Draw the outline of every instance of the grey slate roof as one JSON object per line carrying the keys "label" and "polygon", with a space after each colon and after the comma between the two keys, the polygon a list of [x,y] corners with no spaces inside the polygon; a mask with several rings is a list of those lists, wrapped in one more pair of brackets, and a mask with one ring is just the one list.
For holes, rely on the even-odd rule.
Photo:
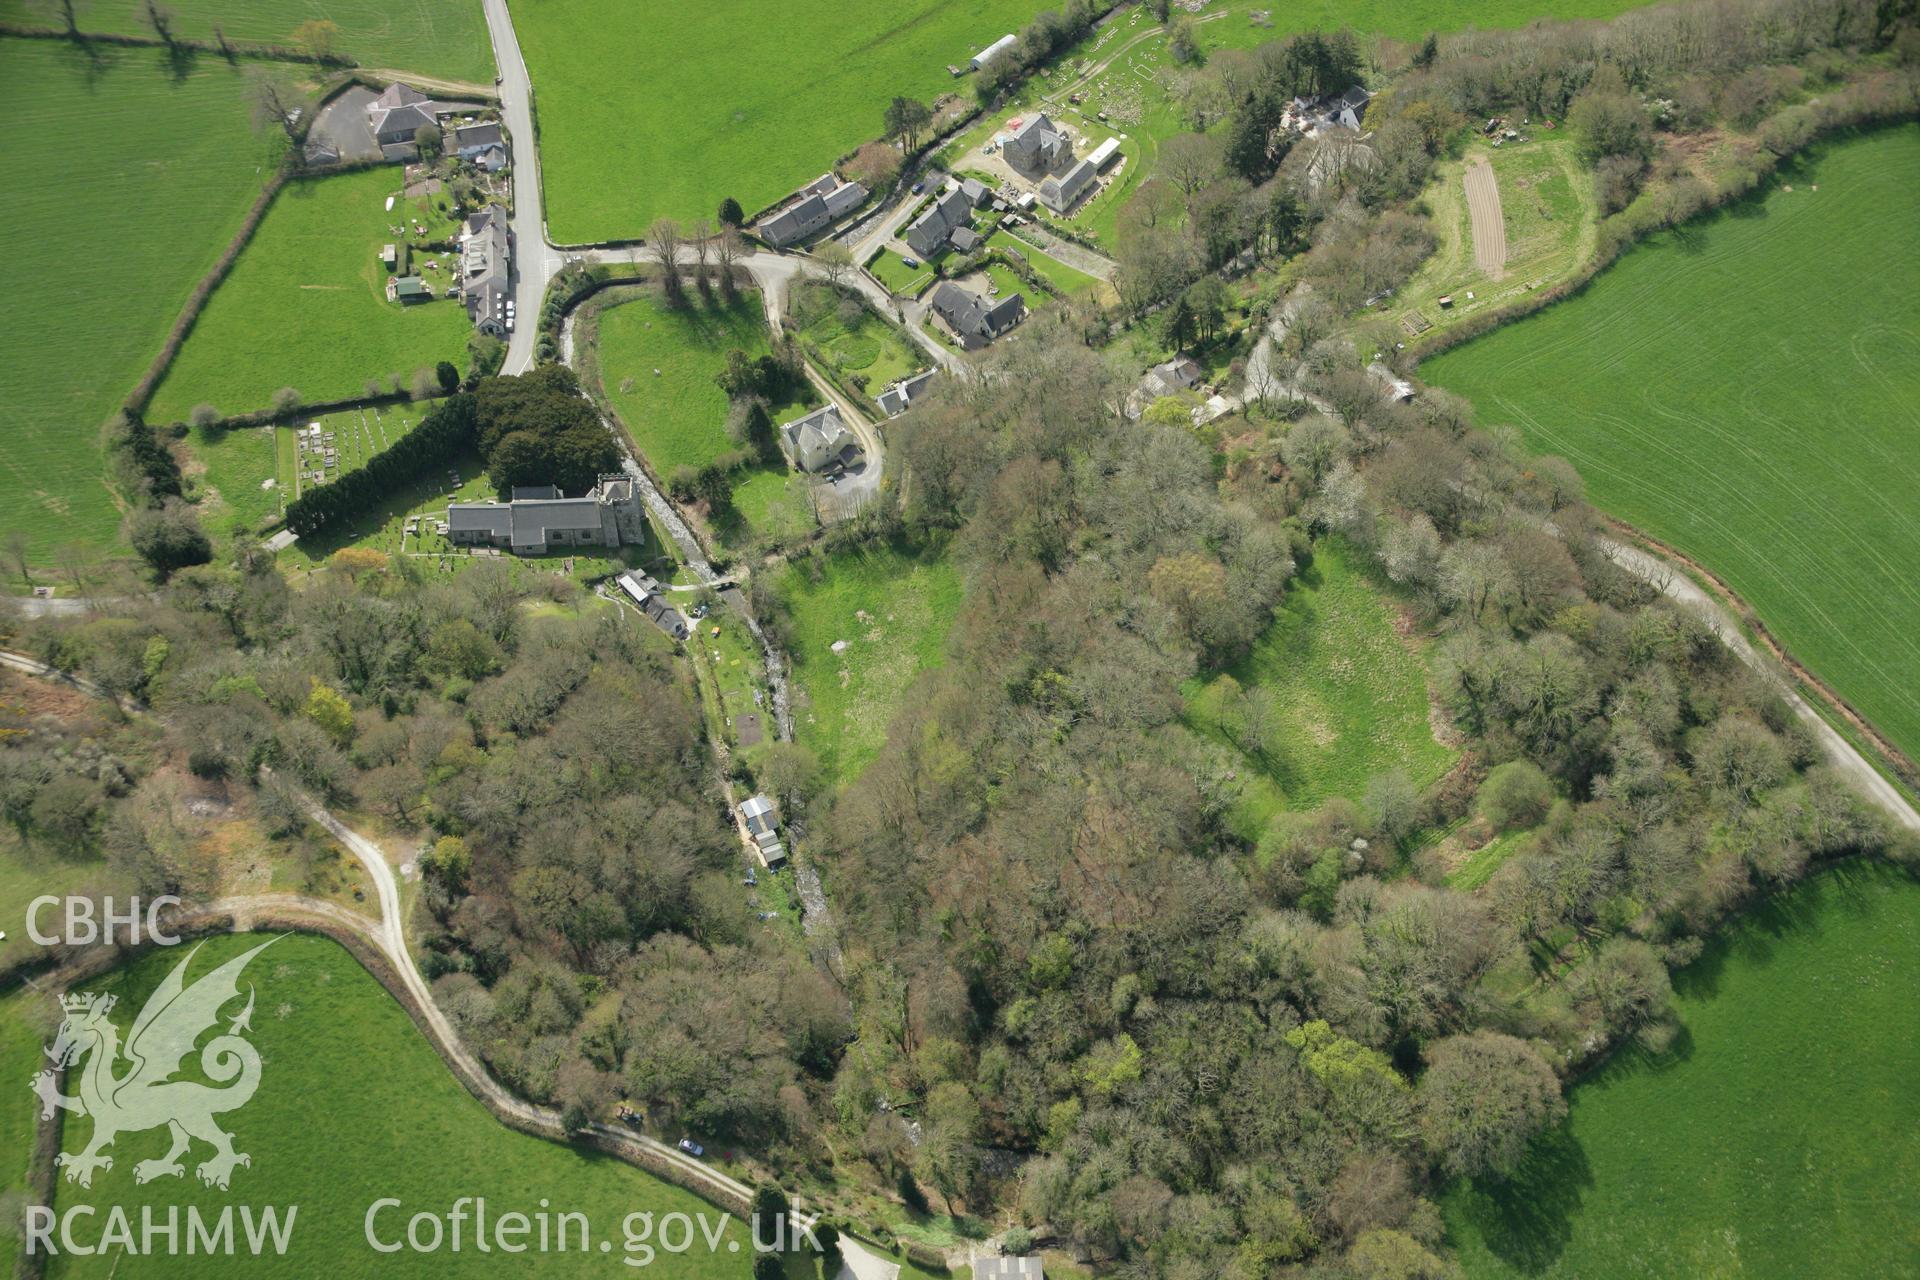
{"label": "grey slate roof", "polygon": [[1047,178],[1040,185],[1038,193],[1040,201],[1056,212],[1064,212],[1073,205],[1096,179],[1098,170],[1090,159],[1082,159],[1057,178]]}
{"label": "grey slate roof", "polygon": [[452,146],[460,152],[468,148],[504,143],[504,136],[498,122],[484,122],[478,124],[456,127],[452,132]]}
{"label": "grey slate roof", "polygon": [[790,460],[797,469],[810,473],[823,471],[836,461],[846,462],[859,452],[858,442],[842,421],[837,405],[829,404],[780,426],[781,437]]}
{"label": "grey slate roof", "polygon": [[889,416],[897,416],[911,406],[912,402],[924,394],[934,375],[934,370],[930,369],[896,382],[881,392],[876,401]]}
{"label": "grey slate roof", "polygon": [[931,307],[958,337],[964,347],[973,350],[985,345],[1011,328],[1025,311],[1024,297],[1017,292],[995,302],[950,282],[944,282],[933,292]]}
{"label": "grey slate roof", "polygon": [[1023,1257],[980,1257],[975,1259],[973,1266],[974,1280],[999,1280],[1015,1278],[1019,1280],[1044,1280],[1043,1261],[1039,1256]]}
{"label": "grey slate roof", "polygon": [[505,504],[493,503],[454,503],[449,506],[448,513],[449,533],[480,532],[496,538],[508,538],[511,526],[511,507]]}

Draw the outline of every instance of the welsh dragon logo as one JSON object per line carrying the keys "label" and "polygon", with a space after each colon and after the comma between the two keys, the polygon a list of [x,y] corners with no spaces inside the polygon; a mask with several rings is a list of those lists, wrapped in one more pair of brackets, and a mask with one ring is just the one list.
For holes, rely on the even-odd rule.
{"label": "welsh dragon logo", "polygon": [[214,1117],[247,1104],[258,1088],[262,1059],[241,1033],[249,1031],[255,996],[249,983],[246,1006],[198,1052],[200,1071],[220,1088],[176,1077],[204,1031],[216,1024],[222,1007],[239,996],[238,978],[246,966],[272,939],[229,961],[189,986],[183,978],[198,946],[174,968],[142,1008],[122,1046],[110,1015],[117,998],[87,992],[62,996],[65,1017],[46,1055],[59,1067],[73,1069],[80,1059],[78,1096],[60,1094],[56,1070],[43,1070],[30,1086],[42,1101],[44,1120],[61,1108],[93,1120],[92,1136],[82,1153],[60,1153],[56,1161],[70,1181],[87,1188],[96,1169],[112,1169],[113,1158],[103,1152],[119,1135],[167,1126],[172,1146],[164,1157],[139,1161],[133,1169],[138,1183],[185,1173],[181,1160],[196,1139],[212,1146],[215,1153],[195,1170],[202,1183],[225,1190],[236,1166],[251,1166],[249,1155],[234,1151],[232,1136],[220,1128]]}

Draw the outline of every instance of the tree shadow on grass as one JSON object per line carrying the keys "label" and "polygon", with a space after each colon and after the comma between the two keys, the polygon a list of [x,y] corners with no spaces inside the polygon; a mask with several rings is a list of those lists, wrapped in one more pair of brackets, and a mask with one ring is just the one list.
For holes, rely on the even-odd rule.
{"label": "tree shadow on grass", "polygon": [[1744,908],[1739,919],[1707,944],[1700,957],[1671,976],[1675,993],[1687,1000],[1705,1000],[1718,994],[1727,963],[1735,957],[1760,967],[1772,963],[1780,941],[1824,929],[1828,913],[1837,909],[1857,914],[1870,910],[1874,899],[1890,881],[1903,877],[1906,873],[1879,863],[1851,859],[1761,898]]}
{"label": "tree shadow on grass", "polygon": [[1585,1192],[1594,1182],[1586,1153],[1568,1125],[1564,1124],[1536,1139],[1526,1157],[1508,1178],[1481,1178],[1465,1186],[1459,1198],[1463,1216],[1491,1253],[1523,1274],[1536,1275],[1548,1270],[1559,1258],[1571,1240],[1573,1218],[1581,1208]]}

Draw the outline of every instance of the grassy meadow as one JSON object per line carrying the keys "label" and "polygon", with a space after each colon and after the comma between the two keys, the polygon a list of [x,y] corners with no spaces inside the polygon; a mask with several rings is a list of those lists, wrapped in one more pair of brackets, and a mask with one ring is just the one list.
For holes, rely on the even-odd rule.
{"label": "grassy meadow", "polygon": [[1910,757],[1920,756],[1920,583],[1911,572],[1920,544],[1920,338],[1920,127],[1910,123],[1830,145],[1786,170],[1768,194],[1635,249],[1574,298],[1429,360],[1423,377],[1472,399],[1484,424],[1517,424],[1531,448],[1572,460],[1596,504],[1703,562],[1746,599],[1791,652],[1859,709]]}
{"label": "grassy meadow", "polygon": [[1035,0],[809,0],[781,5],[776,16],[752,0],[722,0],[668,10],[653,0],[633,7],[606,0],[525,0],[514,8],[516,31],[538,95],[543,177],[552,237],[562,244],[640,235],[656,217],[712,218],[721,199],[732,195],[750,215],[826,169],[836,157],[880,133],[883,107],[895,94],[930,99],[971,85],[945,71],[1003,34],[1018,30],[1044,5]]}
{"label": "grassy meadow", "polygon": [[1279,811],[1310,807],[1334,795],[1359,799],[1372,776],[1399,768],[1418,788],[1437,779],[1453,764],[1454,752],[1434,739],[1430,722],[1427,672],[1421,656],[1396,632],[1392,608],[1348,565],[1339,546],[1323,542],[1249,655],[1225,671],[1187,687],[1187,726],[1232,759],[1242,789],[1228,816],[1233,829],[1253,839]]}
{"label": "grassy meadow", "polygon": [[[1489,307],[1505,305],[1528,292],[1561,281],[1590,259],[1596,247],[1598,210],[1592,189],[1592,174],[1577,158],[1575,140],[1568,133],[1526,130],[1530,139],[1495,148],[1476,141],[1460,159],[1442,160],[1423,197],[1430,208],[1438,249],[1387,305],[1406,326],[1409,339],[1416,330],[1425,339]],[[1505,270],[1497,279],[1477,268],[1464,185],[1465,168],[1479,159],[1490,163],[1500,194],[1508,254]],[[1442,310],[1436,299],[1449,294],[1453,305]]]}
{"label": "grassy meadow", "polygon": [[267,148],[250,128],[245,75],[217,59],[199,59],[178,70],[156,51],[96,47],[91,57],[56,42],[0,39],[0,111],[10,124],[0,141],[0,166],[8,174],[8,196],[0,206],[0,225],[18,298],[32,302],[32,323],[20,323],[0,349],[0,487],[11,496],[0,516],[0,532],[24,529],[34,561],[50,566],[55,548],[67,542],[102,552],[116,539],[121,511],[108,487],[100,444],[101,425],[139,381],[195,285],[235,232],[267,172]]}
{"label": "grassy meadow", "polygon": [[[870,547],[816,561],[793,562],[781,570],[776,586],[791,622],[789,650],[796,687],[795,719],[796,741],[817,753],[834,787],[849,784],[878,755],[905,691],[919,673],[939,664],[962,597],[962,581],[951,560],[932,550],[916,554],[904,548]],[[843,640],[847,646],[836,654],[831,646]]]}
{"label": "grassy meadow", "polygon": [[1467,1280],[1611,1277],[1795,1277],[1814,1280],[1920,1273],[1920,1107],[1911,1084],[1920,1066],[1920,1041],[1912,1033],[1913,973],[1920,964],[1920,885],[1887,867],[1854,866],[1834,870],[1760,906],[1675,977],[1681,1037],[1664,1056],[1629,1048],[1571,1091],[1569,1122],[1540,1140],[1513,1180],[1455,1186],[1441,1203]]}
{"label": "grassy meadow", "polygon": [[[701,468],[737,447],[727,433],[728,399],[714,379],[725,369],[728,352],[738,348],[754,359],[771,351],[759,294],[742,291],[731,306],[694,300],[684,309],[667,308],[649,291],[635,289],[598,311],[595,358],[604,391],[639,449],[663,481],[681,467]],[[813,507],[808,482],[783,464],[754,464],[735,473],[731,515],[714,531],[728,547],[743,547],[757,540],[801,535],[813,527]],[[810,392],[802,399],[770,407],[776,425],[816,402]]]}
{"label": "grassy meadow", "polygon": [[[54,1206],[122,1204],[137,1216],[137,1206],[298,1205],[295,1229],[286,1256],[195,1258],[188,1273],[179,1260],[106,1251],[97,1256],[52,1258],[48,1276],[135,1279],[145,1276],[358,1277],[577,1276],[589,1270],[623,1270],[622,1219],[634,1212],[704,1214],[717,1223],[717,1208],[621,1162],[507,1130],[457,1082],[397,1003],[338,945],[324,938],[281,936],[242,975],[259,992],[250,1038],[264,1061],[259,1090],[248,1105],[221,1118],[253,1163],[234,1172],[231,1193],[202,1188],[192,1174],[135,1185],[133,1164],[166,1150],[163,1132],[123,1133],[114,1145],[114,1168],[96,1175],[89,1191],[62,1182]],[[485,1196],[490,1213],[566,1211],[586,1214],[593,1234],[592,1264],[579,1252],[479,1253],[468,1243],[461,1252],[377,1254],[365,1240],[362,1223],[373,1200],[392,1196],[403,1203],[377,1220],[385,1239],[402,1235],[413,1212],[446,1213],[456,1197]],[[701,1244],[685,1255],[654,1258],[661,1271],[680,1280],[736,1280],[747,1272],[748,1246],[741,1226],[730,1222],[715,1254]],[[122,997],[114,1016],[124,1030],[147,995],[186,952],[161,948],[89,987]],[[266,939],[258,934],[211,937],[192,961],[190,979]],[[69,1123],[63,1146],[75,1151],[84,1143],[91,1121]],[[188,1160],[204,1160],[206,1149],[198,1144]],[[18,1123],[0,1108],[0,1126]],[[32,1101],[24,1086],[11,1092]]]}
{"label": "grassy meadow", "polygon": [[[223,5],[211,0],[179,0],[164,7],[175,13],[174,32],[181,37],[211,40],[217,24],[230,39],[294,45],[293,31],[311,19],[329,19],[339,28],[333,47],[365,67],[394,69],[482,84],[490,83],[495,70],[480,0],[324,0],[250,0],[240,5]],[[143,0],[87,0],[78,7],[78,22],[83,31],[152,36]],[[0,21],[60,26],[49,5],[33,0],[0,0]]]}
{"label": "grassy meadow", "polygon": [[416,370],[446,359],[462,367],[472,326],[460,301],[441,296],[453,278],[454,253],[412,250],[414,269],[433,288],[433,299],[413,305],[387,301],[384,290],[390,274],[378,255],[384,243],[451,239],[458,222],[426,199],[400,200],[390,213],[383,208],[387,197],[399,194],[400,170],[383,167],[290,183],[279,194],[256,233],[206,307],[156,393],[148,414],[151,421],[183,421],[197,404],[208,403],[225,415],[267,408],[280,388],[291,386],[311,402],[363,395],[370,380],[388,388],[397,373],[406,388]]}

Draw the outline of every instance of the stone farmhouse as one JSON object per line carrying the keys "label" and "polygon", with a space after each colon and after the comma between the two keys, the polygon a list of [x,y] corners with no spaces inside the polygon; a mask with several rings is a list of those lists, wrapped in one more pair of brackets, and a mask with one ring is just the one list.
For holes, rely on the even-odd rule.
{"label": "stone farmhouse", "polygon": [[685,640],[691,635],[691,628],[684,616],[668,602],[659,582],[650,576],[636,571],[629,571],[618,576],[616,582],[623,592],[628,595],[647,617],[675,640]]}
{"label": "stone farmhouse", "polygon": [[844,423],[837,406],[829,404],[780,426],[779,433],[781,446],[788,460],[797,470],[810,474],[822,474],[851,465],[860,459],[862,451],[857,439]]}
{"label": "stone farmhouse", "polygon": [[761,220],[756,226],[760,234],[774,248],[783,248],[809,237],[859,207],[867,198],[868,190],[859,183],[843,183],[830,171],[800,188],[794,200],[778,212]]}
{"label": "stone farmhouse", "polygon": [[512,248],[507,213],[502,205],[490,204],[486,208],[468,216],[461,234],[462,241],[459,286],[461,294],[476,330],[493,337],[506,338],[509,329],[511,292]]}
{"label": "stone farmhouse", "polygon": [[1005,142],[1002,149],[1006,161],[1015,172],[1035,182],[1063,172],[1073,163],[1074,155],[1071,137],[1042,112],[1025,119]]}
{"label": "stone farmhouse", "polygon": [[960,231],[971,231],[970,223],[974,205],[963,190],[955,188],[938,197],[906,227],[903,238],[910,247],[924,258],[930,257],[954,242],[954,235]]}
{"label": "stone farmhouse", "polygon": [[1039,201],[1057,214],[1065,214],[1097,185],[1098,167],[1091,157],[1075,162],[1059,177],[1050,176],[1042,180],[1036,190]]}
{"label": "stone farmhouse", "polygon": [[447,136],[447,152],[489,173],[498,173],[508,165],[508,152],[505,137],[500,125],[494,121],[455,127]]}
{"label": "stone farmhouse", "polygon": [[981,349],[1013,328],[1026,313],[1023,295],[1015,293],[995,302],[950,282],[943,282],[932,294],[931,311],[939,326],[964,349],[970,351]]}
{"label": "stone farmhouse", "polygon": [[515,487],[508,502],[455,502],[448,507],[447,538],[457,546],[503,548],[515,554],[542,554],[556,547],[616,547],[644,542],[646,526],[643,503],[634,482],[625,475],[603,475],[585,497],[565,498],[555,486]]}

